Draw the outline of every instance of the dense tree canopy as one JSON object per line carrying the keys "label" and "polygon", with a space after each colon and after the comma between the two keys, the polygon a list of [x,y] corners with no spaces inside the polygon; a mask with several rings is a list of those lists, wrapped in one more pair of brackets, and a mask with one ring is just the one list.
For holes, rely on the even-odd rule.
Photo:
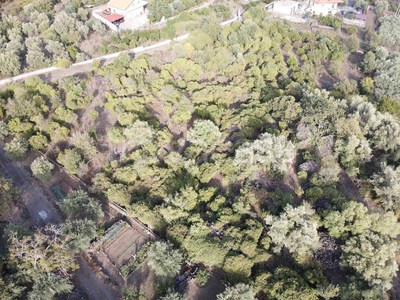
{"label": "dense tree canopy", "polygon": [[400,31],[398,30],[400,23],[400,19],[397,15],[393,15],[391,16],[384,17],[380,19],[379,20],[380,24],[378,36],[380,44],[384,46],[399,46],[400,44]]}
{"label": "dense tree canopy", "polygon": [[253,292],[251,287],[245,284],[241,283],[238,284],[234,286],[230,287],[229,287],[222,293],[217,295],[217,300],[252,300],[256,299]]}
{"label": "dense tree canopy", "polygon": [[[217,25],[232,12],[220,3],[199,10],[183,13],[158,30],[126,32],[104,36],[100,52],[112,52],[162,38],[170,38],[191,29],[190,37],[181,43],[173,43],[170,51],[131,57],[125,53],[116,58],[112,64],[93,63],[93,72],[64,78],[48,84],[38,78],[31,78],[22,83],[13,83],[0,93],[0,134],[5,143],[6,153],[12,158],[22,159],[30,147],[41,150],[64,167],[55,169],[73,174],[89,186],[90,196],[82,191],[74,191],[59,204],[67,220],[58,229],[39,236],[50,242],[54,236],[64,240],[53,246],[72,255],[85,249],[101,230],[102,211],[97,196],[123,206],[128,216],[135,217],[171,242],[158,242],[152,246],[146,262],[155,272],[163,285],[157,284],[161,297],[177,297],[167,291],[167,284],[180,270],[184,255],[192,262],[219,269],[231,285],[217,299],[334,299],[382,299],[391,285],[391,278],[396,273],[397,237],[399,232],[398,175],[400,137],[398,75],[399,55],[375,44],[386,29],[383,23],[377,39],[372,38],[361,64],[351,55],[358,43],[354,30],[345,30],[351,37],[343,37],[343,32],[315,32],[267,17],[264,5],[248,4],[243,20],[224,27]],[[44,7],[39,9],[36,2],[24,7],[24,22],[8,15],[1,16],[0,30],[5,40],[0,46],[0,62],[11,56],[3,66],[8,74],[27,68],[82,59],[81,46],[91,32],[85,27],[101,27],[89,18],[80,1],[62,1],[53,13],[51,2],[39,1]],[[13,237],[10,243],[4,243],[15,265],[10,270],[1,264],[0,292],[27,298],[42,293],[50,296],[70,289],[69,284],[58,277],[64,261],[46,250],[46,243],[36,243],[40,230]],[[149,1],[152,21],[175,14],[198,1]],[[21,288],[13,274],[46,268]],[[41,265],[19,250],[27,245],[36,253],[46,256]],[[141,292],[127,288],[123,298],[138,297]],[[5,192],[10,189],[9,181],[4,180]],[[39,174],[43,164],[31,170]],[[12,201],[5,196],[4,206]],[[331,18],[324,18],[328,22],[339,22]]]}
{"label": "dense tree canopy", "polygon": [[275,245],[275,251],[279,253],[284,245],[291,253],[300,257],[303,257],[311,254],[313,250],[317,250],[320,246],[318,233],[317,231],[318,225],[317,220],[313,217],[315,213],[311,208],[309,204],[306,203],[301,206],[294,208],[289,205],[285,207],[285,211],[278,217],[269,216],[265,219],[265,223],[269,226],[268,234]]}
{"label": "dense tree canopy", "polygon": [[159,276],[168,278],[178,274],[181,268],[181,264],[183,261],[183,256],[178,250],[174,249],[170,243],[156,242],[151,249],[148,255],[148,264],[156,273]]}
{"label": "dense tree canopy", "polygon": [[262,169],[268,172],[280,172],[285,174],[293,161],[296,153],[295,147],[292,143],[287,141],[283,136],[276,136],[268,133],[264,133],[258,139],[251,143],[247,142],[238,148],[236,151],[234,163],[240,171],[244,171],[246,173],[251,173],[259,169]]}

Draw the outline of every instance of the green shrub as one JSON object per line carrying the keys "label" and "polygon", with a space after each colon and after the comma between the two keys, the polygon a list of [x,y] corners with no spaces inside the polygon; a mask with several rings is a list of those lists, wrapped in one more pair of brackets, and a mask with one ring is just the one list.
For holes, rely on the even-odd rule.
{"label": "green shrub", "polygon": [[72,61],[71,63],[70,59],[66,58],[62,58],[58,59],[58,60],[56,64],[57,67],[65,69],[70,67],[72,65]]}
{"label": "green shrub", "polygon": [[387,112],[397,116],[400,116],[400,101],[387,97],[382,97],[379,102],[378,107],[378,109],[382,112]]}
{"label": "green shrub", "polygon": [[140,248],[136,253],[135,256],[130,259],[127,263],[120,267],[120,270],[122,275],[125,279],[132,273],[146,260],[151,244],[151,242],[148,242],[143,245]]}
{"label": "green shrub", "polygon": [[330,26],[337,30],[341,28],[343,24],[343,20],[339,18],[331,16],[321,16],[319,19],[320,23],[326,25],[326,26]]}
{"label": "green shrub", "polygon": [[354,26],[350,27],[349,26],[346,30],[346,33],[349,35],[353,35],[357,33],[357,28]]}
{"label": "green shrub", "polygon": [[196,283],[201,287],[205,286],[207,283],[210,277],[210,273],[206,272],[208,271],[204,269],[200,269],[202,270],[199,270],[196,276]]}

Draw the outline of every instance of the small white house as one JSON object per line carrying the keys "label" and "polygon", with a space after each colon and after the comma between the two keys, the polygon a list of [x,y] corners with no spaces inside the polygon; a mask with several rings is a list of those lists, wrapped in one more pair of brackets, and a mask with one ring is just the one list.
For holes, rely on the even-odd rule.
{"label": "small white house", "polygon": [[125,20],[130,20],[135,18],[136,16],[141,15],[145,12],[145,6],[147,5],[147,1],[139,0],[110,0],[107,5],[112,15],[113,14],[121,15],[123,16]]}
{"label": "small white house", "polygon": [[314,0],[312,6],[310,10],[312,12],[316,15],[326,16],[327,15],[332,15],[336,14],[337,10],[337,5],[338,3],[342,3],[345,1],[341,0]]}
{"label": "small white house", "polygon": [[299,9],[300,3],[295,1],[289,0],[285,0],[283,1],[276,1],[269,4],[266,7],[267,10],[276,13],[284,14],[288,15],[293,14]]}

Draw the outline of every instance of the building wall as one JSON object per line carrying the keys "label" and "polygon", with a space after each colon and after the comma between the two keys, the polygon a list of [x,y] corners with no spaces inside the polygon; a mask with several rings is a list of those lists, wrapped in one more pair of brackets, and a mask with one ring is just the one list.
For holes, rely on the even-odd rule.
{"label": "building wall", "polygon": [[128,20],[132,19],[136,16],[140,15],[144,13],[144,7],[142,6],[143,7],[138,7],[128,8],[128,9],[125,13],[125,19]]}
{"label": "building wall", "polygon": [[96,11],[95,9],[92,13],[92,16],[98,19],[103,23],[107,25],[111,30],[112,28],[112,30],[117,32],[118,30],[117,26],[106,20],[102,17],[97,14],[97,12],[100,12],[100,10]]}
{"label": "building wall", "polygon": [[110,7],[111,13],[113,14],[117,14],[124,15],[124,13],[125,11],[115,8]]}
{"label": "building wall", "polygon": [[320,4],[314,3],[312,10],[313,11],[315,15],[320,15],[324,16],[335,13],[337,8],[337,4]]}
{"label": "building wall", "polygon": [[282,6],[274,4],[272,11],[277,13],[286,14],[293,14],[296,10],[296,6]]}
{"label": "building wall", "polygon": [[137,7],[138,2],[136,1],[134,1],[126,10],[122,10],[115,8],[111,8],[111,13],[119,14],[124,16],[126,20],[128,20],[132,19],[136,16],[141,15],[144,11],[144,7],[142,6]]}

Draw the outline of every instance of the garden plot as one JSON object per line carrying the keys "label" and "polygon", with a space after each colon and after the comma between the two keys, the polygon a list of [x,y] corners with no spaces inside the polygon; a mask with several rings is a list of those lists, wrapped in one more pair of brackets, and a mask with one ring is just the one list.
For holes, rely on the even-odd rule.
{"label": "garden plot", "polygon": [[106,255],[113,265],[119,268],[131,260],[143,245],[147,242],[154,240],[154,238],[150,235],[146,234],[142,231],[137,230],[124,221],[120,220],[108,229],[102,239],[92,246],[93,250],[102,251]]}
{"label": "garden plot", "polygon": [[113,239],[102,245],[102,248],[113,264],[119,267],[125,264],[140,248],[149,238],[140,234],[140,233],[125,223],[124,228],[118,232],[118,233]]}
{"label": "garden plot", "polygon": [[[142,268],[147,256],[148,249],[153,241],[155,241],[155,237],[147,232],[132,220],[132,226],[123,220],[120,220],[110,227],[105,233],[101,239],[91,245],[90,249],[86,253],[97,269],[101,270],[102,281],[108,285],[110,289],[120,294],[126,286],[137,286],[139,283],[133,283],[134,280],[127,278],[134,273],[136,278],[138,276],[144,280],[150,273],[146,268]],[[154,294],[153,288],[147,287],[150,294]],[[142,269],[147,271],[142,275]],[[150,280],[154,282],[154,277]],[[91,266],[92,270],[95,267]]]}

